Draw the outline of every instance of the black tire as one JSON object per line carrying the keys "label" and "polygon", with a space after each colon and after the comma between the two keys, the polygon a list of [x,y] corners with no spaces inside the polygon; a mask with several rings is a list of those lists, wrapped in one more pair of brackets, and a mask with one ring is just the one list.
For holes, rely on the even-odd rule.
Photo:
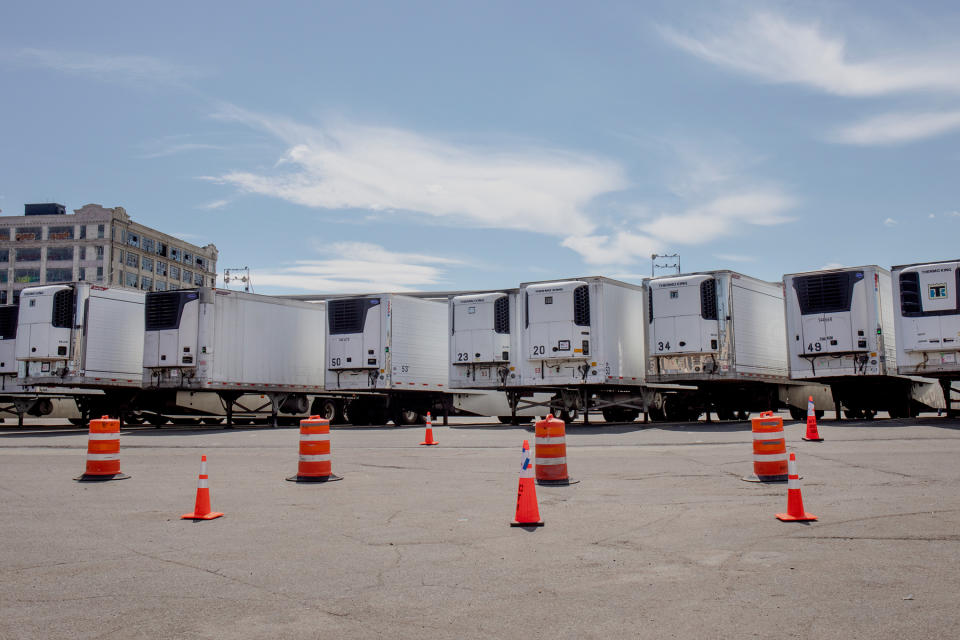
{"label": "black tire", "polygon": [[566,409],[558,408],[551,408],[551,413],[555,418],[564,422],[564,423],[569,424],[578,418],[578,413],[575,409],[571,412]]}
{"label": "black tire", "polygon": [[648,416],[651,421],[657,422],[661,422],[665,421],[666,417],[662,408],[658,409],[652,406],[648,408]]}
{"label": "black tire", "polygon": [[331,399],[324,399],[314,403],[314,415],[318,415],[322,418],[327,420],[332,424],[336,423],[340,413],[337,402]]}
{"label": "black tire", "polygon": [[609,407],[601,409],[601,413],[603,417],[606,422],[618,422],[622,421],[621,411],[615,407]]}
{"label": "black tire", "polygon": [[734,415],[735,419],[741,422],[749,420],[750,416],[750,411],[746,410],[737,410]]}
{"label": "black tire", "polygon": [[862,411],[864,421],[865,420],[870,421],[874,420],[876,414],[876,410],[866,409]]}
{"label": "black tire", "polygon": [[69,418],[68,420],[72,425],[77,426],[85,426],[87,425],[87,421],[82,418]]}
{"label": "black tire", "polygon": [[148,422],[155,427],[159,428],[168,422],[168,417],[158,414],[154,414],[147,417]]}
{"label": "black tire", "polygon": [[735,413],[732,409],[724,408],[715,410],[719,421],[731,421],[735,419]]}
{"label": "black tire", "polygon": [[806,413],[803,409],[791,406],[790,405],[789,410],[791,418],[796,421],[804,421],[806,417]]}
{"label": "black tire", "polygon": [[844,409],[843,412],[844,417],[849,420],[860,420],[864,417],[862,409]]}
{"label": "black tire", "polygon": [[205,425],[217,425],[222,424],[223,418],[217,417],[204,417],[206,418],[201,418],[201,422]]}

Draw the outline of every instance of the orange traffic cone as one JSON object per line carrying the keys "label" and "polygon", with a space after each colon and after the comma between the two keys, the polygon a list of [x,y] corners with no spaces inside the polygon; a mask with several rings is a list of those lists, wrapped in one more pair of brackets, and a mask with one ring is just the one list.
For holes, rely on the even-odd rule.
{"label": "orange traffic cone", "polygon": [[197,493],[194,512],[182,515],[180,519],[209,520],[223,516],[225,514],[218,512],[211,512],[207,470],[206,467],[206,457],[204,454],[201,459],[201,469],[199,477]]}
{"label": "orange traffic cone", "polygon": [[432,428],[431,413],[427,412],[426,418],[425,429],[425,440],[419,444],[423,445],[438,445],[440,442],[433,440]]}
{"label": "orange traffic cone", "polygon": [[509,526],[516,527],[543,527],[544,523],[540,518],[536,495],[533,464],[531,460],[528,440],[524,440],[522,448],[522,463],[519,480],[515,519]]}
{"label": "orange traffic cone", "polygon": [[807,422],[807,430],[805,435],[802,439],[806,441],[822,442],[824,440],[819,435],[817,425],[814,402],[811,394],[808,399]]}
{"label": "orange traffic cone", "polygon": [[788,467],[788,502],[787,513],[776,514],[776,518],[782,521],[814,521],[818,519],[815,515],[805,512],[803,504],[799,478],[797,470],[797,466],[794,453],[791,453],[789,458]]}

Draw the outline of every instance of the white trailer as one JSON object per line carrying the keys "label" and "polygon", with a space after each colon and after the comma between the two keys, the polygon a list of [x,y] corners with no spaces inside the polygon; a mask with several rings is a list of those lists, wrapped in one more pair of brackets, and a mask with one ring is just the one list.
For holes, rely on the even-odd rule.
{"label": "white trailer", "polygon": [[132,409],[132,402],[142,386],[143,318],[144,292],[92,285],[87,282],[26,288],[21,292],[16,345],[17,370],[20,383],[36,390],[44,388],[87,390],[74,395],[81,414],[85,417],[95,414],[108,413],[115,415],[125,414]]}
{"label": "white trailer", "polygon": [[[895,266],[892,269],[894,307],[897,337],[897,370],[901,375],[921,376],[939,379],[946,400],[951,398],[951,381],[960,380],[960,259]],[[952,414],[952,403],[946,402],[947,410]]]}
{"label": "white trailer", "polygon": [[520,373],[515,364],[515,359],[520,350],[520,317],[518,306],[519,292],[515,289],[501,292],[490,292],[453,296],[449,300],[450,333],[449,352],[449,371],[450,387],[456,389],[500,389],[521,384]]}
{"label": "white trailer", "polygon": [[356,395],[347,409],[352,424],[384,423],[389,418],[399,423],[406,421],[404,414],[424,414],[428,411],[449,410],[448,341],[448,312],[446,303],[414,298],[389,293],[346,298],[335,298],[327,300],[327,360],[326,387],[328,392],[344,392]]}
{"label": "white trailer", "polygon": [[[650,289],[647,374],[650,381],[679,383],[696,385],[697,392],[678,393],[673,399],[687,406],[680,408],[680,413],[691,413],[686,407],[694,408],[696,413],[716,411],[720,420],[747,419],[751,411],[776,410],[782,405],[780,386],[790,384],[787,356],[783,284],[766,282],[728,269],[654,278],[647,282]],[[806,411],[806,397],[801,406],[791,407],[796,415]],[[668,406],[667,418],[677,410]]]}
{"label": "white trailer", "polygon": [[[150,401],[156,403],[154,414],[161,415],[161,407],[171,404],[178,391],[215,393],[221,399],[230,427],[234,410],[257,412],[268,406],[275,425],[278,413],[303,414],[310,410],[310,397],[323,392],[325,367],[324,349],[325,304],[301,302],[248,293],[204,288],[147,293],[146,298],[142,358],[142,376],[147,390],[170,392],[149,394]],[[261,396],[267,397],[258,407],[247,406],[251,397],[258,401]]]}
{"label": "white trailer", "polygon": [[569,421],[581,411],[588,422],[590,410],[600,410],[606,419],[612,421],[631,421],[648,409],[655,418],[664,396],[645,382],[647,293],[645,287],[597,276],[566,280],[520,284],[521,330],[520,348],[516,360],[520,374],[520,387],[506,391],[512,407],[541,405],[524,397],[539,392],[552,391],[554,395],[549,404],[555,415]]}
{"label": "white trailer", "polygon": [[896,343],[890,272],[875,265],[784,275],[787,337],[791,379],[817,381],[830,385],[838,412],[843,405],[847,418],[872,418],[878,410],[887,410],[892,416],[913,415],[920,409],[942,408],[942,393],[938,401],[930,380],[897,376]]}

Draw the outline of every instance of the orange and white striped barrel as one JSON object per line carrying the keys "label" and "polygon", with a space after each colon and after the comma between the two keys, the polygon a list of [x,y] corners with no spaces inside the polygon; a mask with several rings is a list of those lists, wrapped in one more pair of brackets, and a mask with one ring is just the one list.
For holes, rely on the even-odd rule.
{"label": "orange and white striped barrel", "polygon": [[120,420],[104,416],[100,419],[91,420],[89,424],[89,431],[88,448],[85,473],[75,480],[82,481],[97,481],[130,478],[125,474],[121,473],[119,456],[120,446]]}
{"label": "orange and white striped barrel", "polygon": [[286,478],[290,481],[301,482],[324,482],[343,479],[332,473],[329,421],[318,416],[312,416],[306,419],[301,420],[300,433],[299,459],[297,475]]}
{"label": "orange and white striped barrel", "polygon": [[785,443],[785,435],[782,418],[769,411],[751,419],[752,426],[754,474],[743,479],[758,482],[782,482],[788,480],[788,462]]}
{"label": "orange and white striped barrel", "polygon": [[565,434],[565,423],[549,414],[546,419],[537,421],[535,427],[535,459],[536,481],[539,485],[566,485],[574,483],[568,475]]}

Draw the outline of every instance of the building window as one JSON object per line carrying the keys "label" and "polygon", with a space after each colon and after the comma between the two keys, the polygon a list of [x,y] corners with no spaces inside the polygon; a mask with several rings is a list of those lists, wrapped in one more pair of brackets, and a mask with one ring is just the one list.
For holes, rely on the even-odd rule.
{"label": "building window", "polygon": [[38,241],[42,239],[42,227],[17,227],[16,232],[16,241]]}
{"label": "building window", "polygon": [[117,260],[118,262],[123,263],[123,251],[121,250],[117,250],[116,255],[117,253]]}
{"label": "building window", "polygon": [[184,264],[188,265],[192,264],[193,260],[193,257],[191,253],[185,251],[184,250],[182,259]]}
{"label": "building window", "polygon": [[195,273],[194,276],[194,284],[198,286],[203,286],[204,282],[203,274],[199,273]]}
{"label": "building window", "polygon": [[169,250],[169,258],[174,261],[180,261],[180,250],[176,248],[172,247]]}
{"label": "building window", "polygon": [[74,239],[74,226],[52,226],[48,228],[47,240],[70,240]]}
{"label": "building window", "polygon": [[142,249],[146,252],[154,253],[155,249],[155,242],[153,239],[144,237],[142,240]]}
{"label": "building window", "polygon": [[86,239],[87,235],[87,226],[85,225],[80,225],[80,232],[79,238],[82,239]]}
{"label": "building window", "polygon": [[189,283],[192,281],[192,272],[188,270],[184,269],[183,272],[183,281]]}
{"label": "building window", "polygon": [[13,299],[12,303],[15,304],[19,304],[20,296],[20,291],[16,289],[13,293]]}
{"label": "building window", "polygon": [[206,270],[206,263],[205,259],[197,255],[196,260],[196,266],[202,270]]}
{"label": "building window", "polygon": [[165,243],[158,241],[157,244],[156,251],[157,255],[159,255],[163,257],[167,257],[167,246]]}
{"label": "building window", "polygon": [[22,248],[16,249],[16,260],[19,262],[40,261],[41,257],[41,249],[38,247],[34,248]]}
{"label": "building window", "polygon": [[86,268],[84,267],[79,267],[79,270],[78,281],[86,281]]}
{"label": "building window", "polygon": [[157,261],[156,266],[156,271],[157,275],[161,275],[165,276],[167,273],[167,266],[165,262]]}
{"label": "building window", "polygon": [[141,279],[141,289],[148,291],[152,290],[153,283],[153,279],[144,275]]}
{"label": "building window", "polygon": [[40,281],[40,270],[37,268],[30,269],[24,268],[26,269],[16,269],[14,273],[14,279],[15,283],[32,283]]}
{"label": "building window", "polygon": [[180,276],[180,268],[174,265],[170,265],[169,270],[169,277],[175,280],[179,280]]}
{"label": "building window", "polygon": [[136,273],[127,272],[125,275],[125,284],[127,287],[136,288],[137,284],[138,277]]}
{"label": "building window", "polygon": [[128,251],[125,265],[136,268],[138,266],[139,260],[137,255],[132,253]]}
{"label": "building window", "polygon": [[73,280],[73,272],[72,268],[48,268],[46,271],[46,283],[69,282]]}
{"label": "building window", "polygon": [[96,278],[97,282],[102,282],[103,280],[103,267],[99,265],[96,269]]}
{"label": "building window", "polygon": [[164,291],[168,288],[165,282],[158,280],[156,283],[155,291]]}
{"label": "building window", "polygon": [[139,240],[139,236],[140,235],[128,232],[127,235],[127,244],[134,247],[140,247]]}
{"label": "building window", "polygon": [[103,260],[105,251],[105,248],[102,246],[97,246],[95,256],[96,254],[96,259],[101,260]]}
{"label": "building window", "polygon": [[152,258],[144,257],[141,258],[141,266],[142,270],[148,271],[152,272],[154,263]]}
{"label": "building window", "polygon": [[8,291],[4,290],[0,292],[0,304],[7,304],[7,292]]}
{"label": "building window", "polygon": [[97,238],[102,240],[105,236],[105,225],[103,224],[99,224],[98,227],[97,234]]}
{"label": "building window", "polygon": [[73,260],[73,249],[72,245],[67,247],[47,247],[47,261],[68,260]]}
{"label": "building window", "polygon": [[0,228],[0,240],[2,240],[9,241],[10,237],[10,229],[6,227],[2,228]]}
{"label": "building window", "polygon": [[9,262],[9,250],[7,249],[0,249],[0,263],[5,263]]}
{"label": "building window", "polygon": [[4,268],[5,269],[0,269],[0,283],[8,283],[9,273],[8,269]]}

